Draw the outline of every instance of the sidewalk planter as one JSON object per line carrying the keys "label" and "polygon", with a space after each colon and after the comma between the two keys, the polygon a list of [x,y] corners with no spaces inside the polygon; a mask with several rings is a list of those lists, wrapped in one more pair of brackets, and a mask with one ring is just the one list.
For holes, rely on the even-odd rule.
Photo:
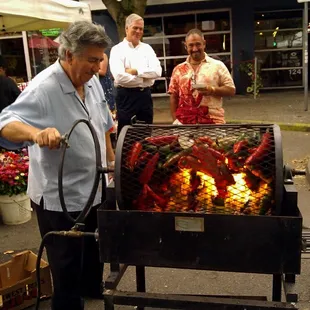
{"label": "sidewalk planter", "polygon": [[7,225],[16,225],[28,222],[31,218],[31,212],[32,210],[30,206],[30,201],[29,197],[25,194],[21,194],[15,195],[10,196],[6,195],[0,195],[0,212],[2,216],[3,223]]}

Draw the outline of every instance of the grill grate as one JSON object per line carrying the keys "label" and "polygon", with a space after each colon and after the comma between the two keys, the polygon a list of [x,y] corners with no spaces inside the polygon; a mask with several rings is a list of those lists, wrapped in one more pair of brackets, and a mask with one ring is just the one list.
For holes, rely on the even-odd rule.
{"label": "grill grate", "polygon": [[118,204],[121,209],[166,212],[185,212],[245,215],[272,215],[275,210],[276,158],[276,146],[273,126],[264,125],[242,126],[229,125],[215,126],[142,126],[127,126],[118,139],[116,154],[116,169],[117,173],[116,190]]}

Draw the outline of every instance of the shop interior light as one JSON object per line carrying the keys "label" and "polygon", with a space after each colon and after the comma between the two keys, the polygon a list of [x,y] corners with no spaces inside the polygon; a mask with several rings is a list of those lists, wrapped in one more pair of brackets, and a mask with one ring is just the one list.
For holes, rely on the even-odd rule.
{"label": "shop interior light", "polygon": [[273,37],[275,38],[279,29],[279,27],[276,27],[275,31],[273,33]]}

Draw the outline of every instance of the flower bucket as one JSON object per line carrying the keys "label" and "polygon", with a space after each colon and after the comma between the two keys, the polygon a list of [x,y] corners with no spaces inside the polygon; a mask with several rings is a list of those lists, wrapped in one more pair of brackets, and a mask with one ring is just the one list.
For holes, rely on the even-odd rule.
{"label": "flower bucket", "polygon": [[32,210],[30,206],[30,201],[29,197],[25,194],[21,194],[17,195],[10,196],[4,195],[0,196],[0,206],[3,223],[7,225],[16,225],[28,222],[31,218],[31,212]]}

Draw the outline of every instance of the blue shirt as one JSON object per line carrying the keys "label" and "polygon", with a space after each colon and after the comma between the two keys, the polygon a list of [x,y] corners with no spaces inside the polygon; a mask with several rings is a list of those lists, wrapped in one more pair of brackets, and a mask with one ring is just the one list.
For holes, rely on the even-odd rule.
{"label": "blue shirt", "polygon": [[[103,91],[98,79],[95,75],[84,85],[85,99],[84,105],[72,83],[58,61],[57,61],[34,78],[13,104],[4,109],[0,115],[0,130],[7,124],[13,121],[19,121],[43,130],[48,127],[55,127],[62,134],[67,133],[77,119],[88,119],[95,129],[100,141],[102,165],[106,167],[106,150],[105,133],[114,125],[105,98]],[[90,194],[94,179],[96,169],[95,164],[95,153],[93,139],[87,126],[82,123],[75,128],[69,140],[70,147],[66,152],[63,173],[64,198],[69,212],[82,210],[85,205]],[[23,143],[29,146],[29,155],[30,161],[27,193],[32,201],[39,205],[42,197],[44,198],[44,208],[53,211],[62,211],[58,191],[58,169],[61,158],[61,150],[50,150],[46,147],[40,148],[37,144]],[[6,148],[15,149],[23,145],[10,142],[0,137],[0,145]],[[99,188],[93,205],[100,203],[102,189]]]}

